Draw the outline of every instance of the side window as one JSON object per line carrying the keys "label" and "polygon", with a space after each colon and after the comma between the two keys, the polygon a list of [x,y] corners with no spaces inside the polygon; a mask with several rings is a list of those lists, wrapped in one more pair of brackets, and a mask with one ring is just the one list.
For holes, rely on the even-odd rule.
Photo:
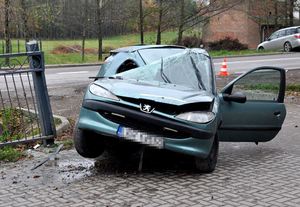
{"label": "side window", "polygon": [[288,30],[281,30],[283,31],[279,31],[278,34],[278,38],[280,38],[286,36],[286,31]]}
{"label": "side window", "polygon": [[279,32],[276,32],[272,34],[269,38],[269,40],[273,40],[277,38],[278,38],[278,36]]}
{"label": "side window", "polygon": [[116,73],[120,73],[133,69],[138,67],[138,65],[132,60],[127,60],[121,64],[119,68],[118,68]]}
{"label": "side window", "polygon": [[292,35],[297,33],[297,29],[288,29],[287,32],[286,36],[287,35]]}
{"label": "side window", "polygon": [[281,75],[280,71],[271,69],[264,69],[266,70],[261,70],[255,71],[243,77],[234,84],[233,88],[232,93],[239,92],[241,92],[246,95],[247,99],[247,101],[263,100],[264,101],[277,101],[278,99],[280,87],[281,77]]}

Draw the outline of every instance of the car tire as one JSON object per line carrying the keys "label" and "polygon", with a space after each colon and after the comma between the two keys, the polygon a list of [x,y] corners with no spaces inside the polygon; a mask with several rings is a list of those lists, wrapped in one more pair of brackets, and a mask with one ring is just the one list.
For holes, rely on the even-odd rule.
{"label": "car tire", "polygon": [[219,149],[219,140],[217,134],[214,139],[213,145],[209,154],[207,158],[203,159],[204,158],[195,158],[195,165],[197,170],[202,173],[210,173],[214,171],[217,164],[218,155]]}
{"label": "car tire", "polygon": [[284,45],[284,51],[287,52],[291,52],[292,50],[292,46],[289,42],[285,42]]}
{"label": "car tire", "polygon": [[264,49],[264,47],[260,46],[258,49],[258,51],[263,51]]}
{"label": "car tire", "polygon": [[91,131],[83,130],[79,129],[76,124],[74,129],[74,133],[73,137],[74,141],[74,145],[77,152],[82,156],[86,158],[95,158],[100,156],[104,151],[104,143],[102,139],[101,141],[101,135],[95,133]]}

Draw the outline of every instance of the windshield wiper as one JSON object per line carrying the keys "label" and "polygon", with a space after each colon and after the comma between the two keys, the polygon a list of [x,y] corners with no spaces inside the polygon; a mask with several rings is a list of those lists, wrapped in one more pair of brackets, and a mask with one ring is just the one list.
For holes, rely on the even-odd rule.
{"label": "windshield wiper", "polygon": [[168,83],[172,83],[170,81],[165,74],[163,70],[163,58],[161,58],[161,71],[160,69],[161,74],[160,72],[162,78],[164,81],[164,82]]}
{"label": "windshield wiper", "polygon": [[99,76],[92,76],[87,78],[91,79],[95,79],[96,80],[105,78],[107,77]]}
{"label": "windshield wiper", "polygon": [[95,80],[107,78],[110,79],[114,79],[123,80],[123,77],[121,76],[112,76],[108,77],[100,76],[96,76],[92,77],[89,77],[89,79],[95,79]]}
{"label": "windshield wiper", "polygon": [[198,81],[198,86],[202,91],[202,89],[205,90],[206,90],[206,89],[204,85],[199,71],[197,67],[195,62],[194,61],[192,57],[190,57],[194,70],[197,78],[199,82]]}

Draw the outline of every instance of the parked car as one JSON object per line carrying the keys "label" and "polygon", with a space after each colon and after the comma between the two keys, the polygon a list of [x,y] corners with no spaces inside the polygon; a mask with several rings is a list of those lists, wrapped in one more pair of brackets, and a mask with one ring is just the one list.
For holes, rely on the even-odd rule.
{"label": "parked car", "polygon": [[93,158],[100,156],[106,148],[111,147],[110,143],[118,143],[116,150],[132,153],[131,149],[127,150],[128,143],[138,143],[151,147],[168,150],[189,155],[194,157],[196,166],[201,172],[212,172],[216,167],[219,145],[219,141],[242,142],[266,142],[272,140],[280,130],[286,115],[286,111],[284,103],[285,85],[285,73],[284,69],[272,67],[264,67],[256,68],[239,77],[231,82],[219,93],[217,91],[214,70],[211,58],[205,50],[199,49],[190,49],[172,46],[138,46],[115,50],[102,67],[94,81],[89,85],[84,97],[79,118],[75,127],[74,140],[76,151],[84,157]]}
{"label": "parked car", "polygon": [[259,50],[282,50],[286,52],[289,52],[296,48],[300,48],[300,28],[299,26],[297,27],[291,27],[282,29],[275,32],[265,41],[259,44],[257,48]]}

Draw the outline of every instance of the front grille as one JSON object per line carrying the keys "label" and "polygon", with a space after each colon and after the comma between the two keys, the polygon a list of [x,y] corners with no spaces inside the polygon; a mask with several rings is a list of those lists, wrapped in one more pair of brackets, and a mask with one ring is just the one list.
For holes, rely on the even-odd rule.
{"label": "front grille", "polygon": [[172,129],[152,123],[147,122],[147,120],[143,121],[138,121],[132,118],[124,116],[125,115],[113,113],[109,112],[101,111],[99,113],[105,118],[115,123],[119,124],[123,126],[132,128],[138,130],[151,133],[157,135],[170,138],[185,138],[190,137],[192,136],[188,133],[176,130],[177,129]]}
{"label": "front grille", "polygon": [[141,103],[146,104],[148,104],[155,108],[155,112],[156,111],[171,115],[178,115],[178,114],[190,111],[207,111],[211,110],[211,108],[212,104],[210,102],[194,103],[186,104],[179,106],[165,103],[161,103],[150,100],[144,99],[137,99],[125,97],[118,97],[124,101],[131,103],[132,103],[138,106],[138,108]]}

